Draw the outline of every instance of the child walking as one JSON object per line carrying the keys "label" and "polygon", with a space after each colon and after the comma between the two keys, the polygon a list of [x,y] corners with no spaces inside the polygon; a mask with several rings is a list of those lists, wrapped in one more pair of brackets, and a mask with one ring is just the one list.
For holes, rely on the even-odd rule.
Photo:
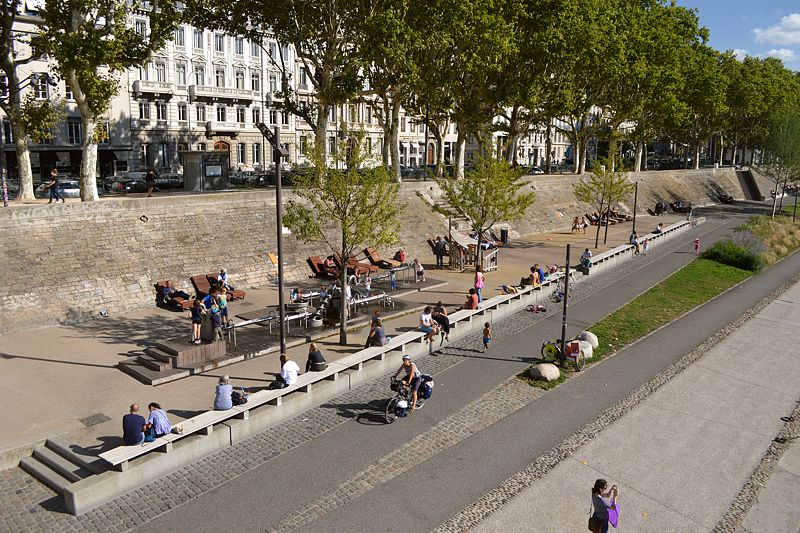
{"label": "child walking", "polygon": [[699,255],[700,243],[700,239],[698,236],[694,241],[694,248],[696,255]]}
{"label": "child walking", "polygon": [[397,275],[395,270],[390,270],[389,277],[390,291],[393,291],[397,289]]}
{"label": "child walking", "polygon": [[649,250],[649,239],[644,239],[642,245],[642,253],[645,255],[647,255]]}
{"label": "child walking", "polygon": [[219,307],[215,301],[210,309],[212,326],[214,331],[215,336],[215,340],[219,341],[224,340],[223,332],[222,327],[222,315]]}
{"label": "child walking", "polygon": [[227,302],[227,294],[224,290],[218,293],[216,300],[217,305],[220,311],[221,319],[223,325],[226,326],[230,325],[229,312]]}
{"label": "child walking", "polygon": [[482,352],[486,352],[490,343],[493,339],[491,329],[491,325],[488,321],[484,324],[483,335],[483,347]]}
{"label": "child walking", "polygon": [[195,298],[193,306],[190,308],[192,328],[192,332],[191,343],[196,344],[201,344],[201,331],[202,317],[204,313],[201,301],[199,298]]}

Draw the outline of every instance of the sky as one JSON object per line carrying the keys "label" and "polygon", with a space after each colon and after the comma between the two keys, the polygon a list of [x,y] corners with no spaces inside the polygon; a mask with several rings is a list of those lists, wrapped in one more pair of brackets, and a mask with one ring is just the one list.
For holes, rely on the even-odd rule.
{"label": "sky", "polygon": [[770,56],[782,59],[787,67],[796,71],[800,70],[800,1],[796,0],[677,0],[677,4],[699,10],[699,23],[709,29],[711,46],[719,50],[734,50],[739,57],[746,55],[763,57]]}

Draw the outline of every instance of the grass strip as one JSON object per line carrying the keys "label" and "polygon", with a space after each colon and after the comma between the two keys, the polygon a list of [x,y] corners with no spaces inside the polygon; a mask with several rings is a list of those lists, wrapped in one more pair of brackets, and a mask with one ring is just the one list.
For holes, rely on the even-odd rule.
{"label": "grass strip", "polygon": [[[641,338],[660,327],[676,319],[691,310],[751,276],[752,272],[704,259],[696,259],[666,279],[589,328],[599,338],[599,346],[593,352],[593,358],[587,362],[587,367]],[[529,368],[516,376],[533,386],[545,389],[552,389],[568,378],[571,373],[575,371],[574,366],[569,361],[561,371],[561,376],[557,381],[549,382],[531,379],[528,375]]]}

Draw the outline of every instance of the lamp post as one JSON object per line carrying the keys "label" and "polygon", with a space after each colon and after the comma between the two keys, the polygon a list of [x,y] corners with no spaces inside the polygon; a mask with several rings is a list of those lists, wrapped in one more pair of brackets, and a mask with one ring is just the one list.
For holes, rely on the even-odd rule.
{"label": "lamp post", "polygon": [[567,315],[569,288],[570,266],[570,244],[567,242],[566,249],[566,258],[564,282],[564,290],[561,331],[560,345],[560,364],[563,366],[566,356],[566,339]]}
{"label": "lamp post", "polygon": [[258,123],[257,126],[266,140],[270,143],[273,149],[273,160],[275,165],[276,179],[276,214],[277,236],[278,274],[279,306],[279,331],[280,353],[285,354],[286,350],[285,327],[284,280],[283,275],[282,238],[283,223],[282,222],[283,213],[282,198],[282,192],[281,159],[290,157],[288,149],[282,146],[280,142],[280,126],[276,125],[273,133],[264,123]]}
{"label": "lamp post", "polygon": [[[3,208],[9,207],[8,188],[6,166],[6,160],[4,146],[4,132],[0,132],[0,180],[2,188],[2,192]],[[34,73],[19,82],[14,91],[18,92],[26,87],[26,84],[37,83],[41,80],[45,80],[48,85],[53,86],[57,85],[56,80],[48,73]],[[10,94],[9,87],[5,81],[0,82],[0,97],[6,102]]]}
{"label": "lamp post", "polygon": [[635,182],[634,197],[633,218],[632,223],[633,227],[632,228],[632,233],[634,233],[636,228],[636,216],[638,196],[638,180]]}

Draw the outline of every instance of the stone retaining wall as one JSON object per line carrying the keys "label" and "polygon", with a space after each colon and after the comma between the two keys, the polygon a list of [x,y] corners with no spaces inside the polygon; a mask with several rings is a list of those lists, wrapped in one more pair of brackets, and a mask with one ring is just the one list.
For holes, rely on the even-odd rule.
{"label": "stone retaining wall", "polygon": [[[18,206],[0,211],[0,267],[3,271],[4,289],[0,294],[0,334],[58,323],[74,322],[97,316],[102,309],[114,314],[155,303],[154,282],[170,278],[179,286],[190,289],[189,276],[227,268],[233,284],[242,288],[273,284],[278,271],[268,258],[268,253],[275,253],[275,202],[273,190],[104,200],[100,202]],[[706,171],[640,173],[639,206],[651,207],[658,198],[668,201],[679,199],[697,204],[715,203],[717,193],[723,191],[735,197],[743,196],[733,171]],[[573,216],[589,210],[576,202],[571,192],[576,176],[537,176],[529,179],[538,196],[526,219],[510,225],[512,237],[568,226]],[[399,200],[405,202],[399,234],[409,257],[420,257],[425,263],[434,261],[424,238],[447,232],[447,219],[431,212],[422,197],[435,202],[442,194],[434,182],[403,183]],[[304,259],[310,255],[327,255],[322,245],[307,245],[287,236],[284,251],[287,280],[307,279],[309,271]],[[391,256],[394,250],[382,250],[384,255]]]}

